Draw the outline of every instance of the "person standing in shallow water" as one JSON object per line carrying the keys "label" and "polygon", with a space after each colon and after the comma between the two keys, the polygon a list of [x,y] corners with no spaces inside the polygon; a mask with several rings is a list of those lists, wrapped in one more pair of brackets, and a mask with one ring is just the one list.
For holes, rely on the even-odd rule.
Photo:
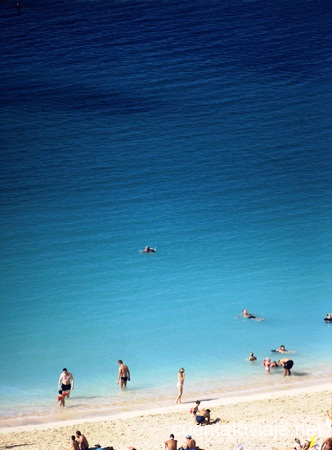
{"label": "person standing in shallow water", "polygon": [[251,361],[256,361],[257,359],[257,358],[252,351],[249,356],[248,361],[249,361],[253,362]]}
{"label": "person standing in shallow water", "polygon": [[284,370],[284,376],[291,376],[291,370],[294,364],[295,363],[291,360],[287,358],[284,358],[280,360],[279,359],[278,364],[282,366]]}
{"label": "person standing in shallow water", "polygon": [[176,404],[180,404],[183,392],[183,387],[185,376],[185,369],[181,367],[178,373],[178,380],[177,384],[178,390],[178,396],[176,400]]}
{"label": "person standing in shallow water", "polygon": [[69,399],[70,391],[74,389],[74,378],[72,373],[68,372],[66,368],[64,368],[62,373],[60,375],[58,383],[58,389],[60,389],[65,393],[66,393]]}
{"label": "person standing in shallow water", "polygon": [[118,371],[118,375],[117,384],[120,384],[121,389],[122,388],[126,388],[127,386],[127,381],[130,381],[130,372],[128,366],[125,364],[124,364],[122,360],[118,360],[119,369]]}

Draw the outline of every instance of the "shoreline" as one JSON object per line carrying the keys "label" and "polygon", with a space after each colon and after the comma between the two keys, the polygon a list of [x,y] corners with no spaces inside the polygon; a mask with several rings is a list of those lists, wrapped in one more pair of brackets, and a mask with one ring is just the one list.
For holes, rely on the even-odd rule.
{"label": "shoreline", "polygon": [[211,408],[211,425],[197,427],[189,410],[194,402],[168,406],[160,409],[154,408],[120,413],[106,417],[96,417],[51,424],[47,423],[0,430],[0,448],[5,449],[26,446],[31,450],[39,450],[43,448],[50,450],[64,450],[69,448],[71,436],[79,429],[88,439],[91,449],[97,444],[104,446],[113,446],[115,450],[127,450],[131,445],[138,450],[150,448],[154,450],[164,450],[164,443],[172,432],[178,442],[178,447],[184,444],[185,437],[188,433],[195,439],[200,449],[213,450],[220,448],[227,450],[235,450],[240,443],[245,450],[258,450],[267,449],[282,450],[294,448],[294,438],[299,438],[302,443],[309,438],[320,444],[331,435],[331,424],[325,412],[331,413],[332,395],[330,382],[289,387],[273,391],[226,396],[211,400],[202,400],[203,408]]}
{"label": "shoreline", "polygon": [[[186,401],[180,405],[156,406],[152,407],[147,405],[147,409],[144,409],[144,404],[138,409],[131,409],[127,407],[125,411],[117,411],[113,414],[109,412],[110,408],[97,410],[93,413],[89,412],[81,417],[70,417],[70,413],[65,417],[60,418],[58,417],[51,419],[50,415],[40,417],[32,416],[0,419],[0,434],[6,434],[14,432],[55,429],[59,427],[68,427],[85,423],[96,423],[108,421],[114,421],[130,419],[137,417],[143,417],[161,414],[171,414],[181,412],[188,412],[195,400],[193,399],[189,401]],[[234,391],[228,391],[221,393],[217,396],[207,396],[210,398],[205,399],[201,396],[201,400],[205,407],[211,408],[255,401],[277,399],[277,398],[295,396],[302,394],[315,392],[319,393],[324,391],[332,393],[332,378],[327,377],[323,379],[315,379],[302,381],[295,384],[274,385],[261,387],[254,389],[246,389]],[[63,413],[67,413],[68,410],[60,410],[53,415],[58,416]],[[19,424],[17,422],[26,420],[27,423]],[[332,404],[332,394],[331,395],[331,406]]]}
{"label": "shoreline", "polygon": [[[59,408],[55,401],[49,400],[43,404],[43,396],[39,409],[32,405],[29,412],[29,405],[17,406],[11,414],[3,414],[0,418],[0,431],[7,428],[12,429],[16,427],[52,425],[54,423],[62,425],[73,419],[79,423],[83,421],[115,417],[119,414],[129,413],[133,410],[138,411],[155,408],[160,411],[172,406],[176,393],[173,384],[159,388],[129,389],[125,391],[117,389],[116,395],[88,397],[76,394],[76,389],[71,399],[67,400],[65,409]],[[329,382],[332,378],[331,370],[325,370],[314,375],[303,372],[293,371],[292,377],[283,377],[279,370],[266,377],[265,373],[255,377],[244,377],[234,378],[230,384],[229,379],[211,380],[206,379],[204,384],[192,380],[186,383],[183,400],[188,404],[198,399],[209,401],[226,398],[234,396],[238,397],[250,393],[256,395],[262,392],[285,390],[310,385],[315,385]]]}

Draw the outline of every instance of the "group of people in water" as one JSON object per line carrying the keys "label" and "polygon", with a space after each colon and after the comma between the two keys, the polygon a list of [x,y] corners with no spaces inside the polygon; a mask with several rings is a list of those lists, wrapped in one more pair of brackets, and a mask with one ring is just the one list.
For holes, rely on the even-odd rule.
{"label": "group of people in water", "polygon": [[[69,372],[64,368],[61,374],[58,383],[59,389],[58,401],[61,406],[65,406],[65,397],[69,397],[70,392],[74,387],[74,379],[73,374]],[[270,373],[271,368],[283,367],[284,372],[284,376],[291,376],[291,370],[294,364],[293,360],[286,357],[273,361],[268,357],[262,361],[266,373]],[[200,426],[209,425],[211,422],[211,410],[200,408],[200,401],[196,401],[195,406],[189,410],[193,414],[196,425]],[[172,433],[169,438],[165,443],[166,450],[189,450],[198,448],[194,439],[189,435],[186,436],[186,443],[178,449],[177,442]],[[119,368],[117,382],[121,388],[126,388],[128,380],[130,382],[130,372],[128,366],[124,364],[122,360],[118,360],[118,364]],[[71,436],[71,450],[85,450],[89,448],[88,442],[84,435],[77,431],[75,436]],[[181,404],[183,389],[185,378],[185,368],[180,368],[178,372],[177,385],[178,391],[178,395],[176,399],[176,404]],[[243,317],[258,321],[263,321],[266,319],[257,317],[246,310],[248,309],[243,309],[242,313],[237,317]],[[286,349],[285,345],[281,344],[278,349],[270,351],[281,354],[295,353],[295,351]],[[330,438],[323,443],[321,449],[328,450],[332,450],[332,438]],[[254,363],[258,359],[251,351],[247,360]],[[152,253],[156,252],[156,248],[145,247],[145,249],[139,252]],[[324,321],[328,323],[332,323],[332,313],[328,313]],[[127,450],[136,450],[133,446]],[[302,446],[299,448],[306,448]]]}
{"label": "group of people in water", "polygon": [[[275,360],[273,361],[268,357],[262,361],[263,366],[265,367],[265,371],[266,373],[270,373],[271,368],[282,367],[283,367],[284,371],[284,376],[291,376],[291,370],[294,364],[294,361],[288,358],[282,358],[277,361]],[[281,346],[277,349],[272,351],[274,352],[281,353],[295,353],[295,351],[290,350],[286,350],[285,345],[279,345]],[[251,362],[257,361],[257,357],[255,356],[253,352],[252,351],[247,359],[250,363]]]}
{"label": "group of people in water", "polygon": [[[291,370],[294,365],[294,361],[291,359],[286,357],[271,361],[271,357],[267,357],[261,362],[265,368],[265,372],[269,374],[271,373],[271,368],[275,368],[282,367],[284,376],[291,376]],[[178,395],[176,399],[176,404],[180,404],[183,392],[183,388],[185,379],[185,369],[180,367],[178,374],[177,386],[178,390]],[[257,321],[263,321],[266,319],[261,318],[249,313],[247,309],[243,309],[241,314],[236,317],[243,317]],[[276,353],[285,354],[292,354],[297,353],[293,350],[287,350],[285,345],[281,344],[278,349],[271,351]],[[252,351],[247,359],[247,361],[253,362],[257,360],[257,358]],[[328,313],[326,318],[324,318],[324,322],[332,322],[332,313]]]}
{"label": "group of people in water", "polygon": [[[283,367],[284,371],[284,376],[291,376],[291,370],[294,364],[294,360],[287,358],[282,358],[277,361],[275,360],[273,361],[268,357],[261,362],[265,368],[266,373],[270,374],[271,368]],[[243,309],[242,313],[237,317],[243,317],[254,320],[259,321],[264,321],[264,318],[259,318],[249,313],[247,309]],[[284,345],[279,345],[281,346],[277,349],[271,352],[284,353],[296,353],[292,350],[287,350]],[[252,351],[248,356],[248,361],[253,362],[257,360],[257,358]],[[323,319],[327,323],[332,323],[332,313],[327,313],[327,316]]]}
{"label": "group of people in water", "polygon": [[[257,317],[256,316],[248,312],[247,309],[243,309],[241,314],[238,316],[236,317],[244,317],[248,319],[256,320],[257,321],[263,321],[266,319]],[[326,317],[323,320],[327,323],[332,323],[332,313],[327,313]]]}

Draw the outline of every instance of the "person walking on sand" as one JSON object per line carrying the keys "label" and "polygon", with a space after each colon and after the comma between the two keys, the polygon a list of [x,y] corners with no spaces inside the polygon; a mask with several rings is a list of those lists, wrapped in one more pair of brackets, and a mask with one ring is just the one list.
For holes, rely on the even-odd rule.
{"label": "person walking on sand", "polygon": [[180,404],[183,392],[183,387],[185,376],[185,369],[181,367],[178,373],[178,379],[177,383],[178,391],[178,396],[176,400],[176,404]]}
{"label": "person walking on sand", "polygon": [[169,439],[166,441],[165,442],[165,449],[168,450],[177,450],[177,440],[174,439],[174,434],[171,434]]}
{"label": "person walking on sand", "polygon": [[79,444],[79,449],[82,450],[88,450],[89,448],[89,444],[86,437],[82,434],[81,433],[80,431],[76,431],[76,434],[77,440]]}
{"label": "person walking on sand", "polygon": [[130,381],[130,372],[128,366],[124,364],[122,360],[118,360],[119,369],[118,371],[118,375],[117,384],[120,384],[121,389],[122,388],[126,388],[127,384],[127,381]]}
{"label": "person walking on sand", "polygon": [[58,382],[58,389],[62,389],[63,393],[67,393],[67,397],[69,398],[70,391],[74,389],[74,378],[72,373],[68,372],[66,368],[64,368],[62,373],[60,375]]}

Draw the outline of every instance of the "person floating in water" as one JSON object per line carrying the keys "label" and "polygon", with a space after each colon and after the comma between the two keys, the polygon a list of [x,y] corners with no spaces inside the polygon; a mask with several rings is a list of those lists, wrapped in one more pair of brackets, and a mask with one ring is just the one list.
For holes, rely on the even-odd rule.
{"label": "person floating in water", "polygon": [[287,353],[288,351],[287,349],[286,351],[285,345],[280,345],[280,347],[274,351],[281,353]]}
{"label": "person floating in water", "polygon": [[332,313],[327,313],[326,319],[325,317],[324,320],[326,323],[332,323]]}
{"label": "person floating in water", "polygon": [[145,250],[142,250],[138,251],[142,254],[143,253],[154,253],[158,250],[154,247],[155,248],[152,248],[148,246],[147,246],[143,249]]}
{"label": "person floating in water", "polygon": [[242,313],[237,317],[241,317],[242,316],[246,318],[258,321],[263,321],[266,319],[262,318],[259,318],[249,313],[248,312],[246,309],[243,309]]}
{"label": "person floating in water", "polygon": [[272,352],[285,353],[297,353],[293,350],[287,350],[285,347],[285,345],[280,345],[280,347],[278,349],[274,350],[272,350]]}

